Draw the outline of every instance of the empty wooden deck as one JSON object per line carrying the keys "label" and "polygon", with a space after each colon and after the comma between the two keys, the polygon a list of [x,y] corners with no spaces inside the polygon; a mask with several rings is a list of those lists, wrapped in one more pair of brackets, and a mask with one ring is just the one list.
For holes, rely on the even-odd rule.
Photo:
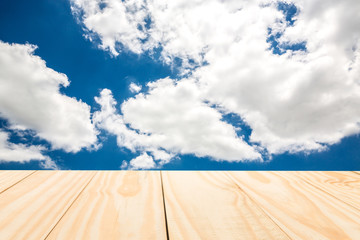
{"label": "empty wooden deck", "polygon": [[210,171],[0,171],[0,239],[140,239],[184,239],[188,240],[203,239],[207,240],[218,239],[224,240],[239,239],[329,239],[333,240],[348,239],[360,239],[360,172],[310,172]]}

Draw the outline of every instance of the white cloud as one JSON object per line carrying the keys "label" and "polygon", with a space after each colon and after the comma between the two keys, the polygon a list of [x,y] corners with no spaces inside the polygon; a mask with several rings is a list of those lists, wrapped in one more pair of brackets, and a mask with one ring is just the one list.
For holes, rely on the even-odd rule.
{"label": "white cloud", "polygon": [[0,41],[0,117],[7,119],[10,124],[12,129],[30,129],[35,131],[37,136],[50,142],[53,149],[62,149],[68,152],[76,152],[83,148],[89,148],[95,145],[97,140],[97,133],[90,119],[90,107],[83,102],[67,96],[61,93],[59,88],[68,86],[69,82],[66,75],[57,72],[47,67],[45,63],[40,57],[33,55],[36,46],[27,44],[23,45],[19,44],[9,44]]}
{"label": "white cloud", "polygon": [[124,122],[130,125],[133,129],[137,129],[142,133],[151,135],[151,143],[156,145],[171,152],[184,154],[191,153],[200,157],[209,156],[215,159],[233,161],[245,159],[259,159],[260,157],[253,148],[247,145],[242,139],[238,138],[232,126],[222,121],[222,115],[215,109],[204,103],[199,93],[197,84],[192,80],[185,80],[177,82],[168,78],[148,83],[149,91],[147,95],[139,94],[134,98],[130,98],[122,104],[121,109],[123,116]]}
{"label": "white cloud", "polygon": [[[293,27],[286,27],[280,42],[289,44],[306,41],[307,52],[288,52],[281,56],[275,55],[266,50],[268,46],[266,39],[267,26],[271,26],[271,22],[262,26],[250,25],[242,31],[244,40],[229,45],[230,49],[223,54],[216,48],[211,48],[205,56],[210,65],[201,68],[195,73],[201,83],[207,86],[206,93],[208,99],[221,105],[230,111],[239,114],[252,128],[251,140],[260,143],[271,153],[291,152],[311,150],[321,150],[328,144],[333,144],[345,137],[359,132],[360,111],[358,109],[360,102],[359,75],[355,76],[359,68],[359,61],[358,57],[359,47],[360,29],[351,26],[360,25],[360,18],[356,14],[360,9],[360,2],[348,1],[325,3],[321,1],[303,1],[299,1],[299,6],[301,10]],[[260,35],[255,38],[254,31]]]}
{"label": "white cloud", "polygon": [[139,94],[135,97],[123,103],[121,108],[123,115],[116,112],[116,101],[113,99],[111,91],[107,89],[103,90],[100,97],[96,98],[96,102],[101,105],[101,110],[94,113],[93,119],[97,126],[117,136],[117,141],[119,146],[128,148],[134,152],[139,151],[146,151],[151,153],[162,164],[167,162],[177,154],[194,154],[200,157],[208,156],[218,160],[239,161],[245,159],[260,159],[261,157],[254,148],[247,145],[242,139],[237,137],[235,131],[232,126],[221,121],[222,115],[215,109],[210,107],[201,101],[198,95],[196,85],[190,80],[182,82],[176,85],[173,80],[167,78],[148,84],[150,90],[147,95]]}
{"label": "white cloud", "polygon": [[48,157],[44,160],[46,161],[42,161],[40,162],[40,166],[44,169],[59,170],[61,169],[54,161],[49,158],[51,157]]}
{"label": "white cloud", "polygon": [[[138,3],[139,7],[132,7],[133,1],[108,1],[105,9],[99,9],[99,1],[77,0],[72,2],[76,9],[84,12],[82,18],[84,26],[100,37],[102,46],[109,49],[113,54],[124,48],[139,54],[160,47],[163,60],[170,65],[175,57],[183,58],[183,68],[193,69],[188,76],[176,82],[169,79],[161,80],[149,84],[150,89],[147,95],[142,93],[122,104],[122,116],[116,114],[106,118],[108,122],[115,119],[122,124],[122,130],[109,123],[105,128],[119,136],[127,129],[134,138],[121,137],[120,146],[132,146],[141,135],[141,144],[148,147],[162,148],[171,153],[193,153],[199,156],[206,156],[227,160],[255,158],[257,151],[235,136],[235,128],[221,121],[221,114],[215,109],[209,107],[204,101],[220,106],[223,111],[237,114],[253,129],[249,141],[258,143],[269,152],[275,154],[287,151],[293,152],[325,149],[327,145],[337,143],[343,138],[360,132],[360,91],[359,87],[360,79],[360,2],[356,0],[335,1],[311,0],[286,0],[290,4],[295,4],[299,10],[293,26],[288,24],[283,13],[277,9],[276,1],[227,1],[207,0],[189,1],[183,0],[171,1],[151,0]],[[274,54],[269,43],[269,30],[282,36],[276,39],[284,55]],[[302,42],[306,44],[306,51],[293,51],[285,48]],[[143,26],[148,17],[152,23],[146,28],[133,26]],[[112,19],[128,26],[122,28],[113,23]],[[112,15],[126,16],[126,21],[119,20]],[[128,130],[125,124],[129,124],[135,130]],[[96,29],[106,29],[106,33]]]}
{"label": "white cloud", "polygon": [[147,154],[148,153],[144,153],[135,158],[130,161],[129,164],[130,169],[150,169],[155,167],[156,165],[152,157]]}
{"label": "white cloud", "polygon": [[140,92],[142,88],[141,85],[138,85],[134,83],[131,83],[129,86],[129,88],[132,93],[136,93]]}
{"label": "white cloud", "polygon": [[175,155],[171,153],[167,152],[163,150],[155,149],[151,149],[150,151],[152,155],[155,160],[159,160],[160,161],[159,164],[160,166],[169,162],[175,157]]}
{"label": "white cloud", "polygon": [[[138,53],[142,53],[142,47],[141,40],[146,39],[146,33],[138,28],[145,28],[146,22],[145,22],[147,15],[145,7],[146,2],[142,0],[138,1],[134,0],[126,1],[105,1],[107,2],[96,0],[72,0],[72,10],[74,14],[80,15],[81,18],[85,26],[89,32],[87,36],[90,40],[93,38],[92,33],[96,33],[100,37],[101,43],[101,48],[108,50],[114,55],[118,55],[120,50],[116,47],[117,43],[121,43],[126,48],[133,52]],[[107,6],[102,9],[99,4],[104,4]]]}
{"label": "white cloud", "polygon": [[28,162],[32,160],[41,161],[41,166],[48,169],[56,169],[58,168],[54,162],[47,156],[42,153],[46,148],[40,145],[30,146],[23,144],[15,144],[8,141],[9,137],[8,133],[0,129],[0,162],[16,162],[23,163]]}
{"label": "white cloud", "polygon": [[121,165],[120,168],[123,169],[127,169],[128,168],[128,164],[127,161],[123,160]]}

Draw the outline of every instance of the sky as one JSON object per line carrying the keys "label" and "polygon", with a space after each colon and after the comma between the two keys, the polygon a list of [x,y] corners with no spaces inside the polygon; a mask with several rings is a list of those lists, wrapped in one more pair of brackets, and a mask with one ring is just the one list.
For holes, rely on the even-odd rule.
{"label": "sky", "polygon": [[193,1],[135,0],[40,0],[36,1],[4,0],[0,2],[0,169],[121,170],[149,169],[174,170],[360,170],[360,28],[360,2],[356,0],[336,1],[332,0],[240,1],[199,0]]}

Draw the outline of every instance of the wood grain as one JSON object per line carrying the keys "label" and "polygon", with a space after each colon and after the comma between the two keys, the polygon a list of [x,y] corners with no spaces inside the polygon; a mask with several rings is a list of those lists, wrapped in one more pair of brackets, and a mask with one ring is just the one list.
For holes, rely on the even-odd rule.
{"label": "wood grain", "polygon": [[0,171],[0,194],[9,188],[13,186],[22,180],[30,175],[36,171]]}
{"label": "wood grain", "polygon": [[94,172],[65,172],[41,171],[33,174],[0,195],[0,239],[44,239],[51,230],[64,214],[68,208],[73,202],[94,174]]}
{"label": "wood grain", "polygon": [[305,172],[296,172],[296,176],[304,179],[307,183],[311,184],[325,192],[342,201],[360,210],[360,176],[352,172],[333,172],[335,171],[327,172],[313,172],[307,171]]}
{"label": "wood grain", "polygon": [[288,239],[285,233],[229,178],[222,172],[163,172],[163,177],[166,208],[170,239],[205,239],[209,240],[214,239]]}
{"label": "wood grain", "polygon": [[103,171],[98,173],[74,204],[49,235],[47,239],[160,239],[166,239],[166,235],[165,220],[159,172],[142,171],[114,172]]}
{"label": "wood grain", "polygon": [[294,172],[230,172],[228,173],[246,193],[264,209],[269,216],[293,239],[358,239],[360,235],[360,215],[359,211],[352,207],[298,178]]}
{"label": "wood grain", "polygon": [[0,240],[15,239],[162,239],[204,239],[209,240],[218,239],[222,240],[243,239],[312,239],[316,240],[329,239],[335,240],[350,239],[358,240],[360,235],[360,212],[359,208],[360,190],[360,174],[356,172],[209,172],[195,172],[175,171],[169,172],[147,171],[0,171],[0,233]]}

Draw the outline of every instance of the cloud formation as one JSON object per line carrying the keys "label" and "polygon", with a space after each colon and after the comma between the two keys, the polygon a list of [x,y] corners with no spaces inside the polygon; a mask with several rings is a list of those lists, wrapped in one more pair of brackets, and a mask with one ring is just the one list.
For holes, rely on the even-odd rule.
{"label": "cloud formation", "polygon": [[42,153],[42,152],[47,149],[43,146],[39,145],[32,146],[28,146],[24,144],[15,144],[9,142],[9,135],[7,132],[0,130],[0,162],[17,162],[24,163],[32,160],[41,161],[41,166],[48,169],[56,169],[58,168],[54,162],[47,156]]}
{"label": "cloud formation", "polygon": [[[10,129],[15,130],[33,130],[36,136],[49,142],[53,149],[62,149],[68,152],[77,152],[83,148],[91,148],[96,144],[97,138],[97,132],[91,121],[90,114],[90,107],[86,104],[74,98],[68,97],[60,92],[60,88],[68,86],[69,82],[66,75],[57,72],[47,67],[44,60],[34,54],[36,46],[28,44],[9,44],[0,41],[0,117],[8,120]],[[42,160],[46,157],[41,154],[43,147],[36,146],[26,147],[23,145],[16,145],[6,142],[7,137],[6,133],[2,132],[2,147],[6,149],[7,154],[3,156],[3,160],[26,161],[36,158]]]}
{"label": "cloud formation", "polygon": [[[118,121],[118,127],[105,127],[110,132],[119,136],[119,132],[131,131],[135,139],[141,136],[141,144],[149,147],[148,138],[156,149],[164,149],[171,153],[192,153],[198,156],[210,156],[216,159],[231,160],[258,159],[261,147],[271,154],[290,152],[322,150],[346,137],[360,132],[360,87],[360,14],[360,3],[356,0],[337,1],[333,0],[239,1],[198,0],[194,1],[179,0],[175,1],[150,0],[146,1],[118,1],[72,0],[72,6],[92,40],[99,39],[100,47],[116,55],[123,50],[150,54],[156,50],[160,51],[162,60],[171,65],[176,59],[180,60],[184,75],[179,80],[163,79],[149,84],[149,93],[141,93],[121,104],[122,116],[106,118]],[[235,128],[221,120],[223,112],[237,114],[252,130],[248,143],[237,137]],[[119,145],[128,147],[128,141],[125,137]],[[289,7],[296,11],[289,14]]]}
{"label": "cloud formation", "polygon": [[136,83],[130,83],[129,88],[129,89],[132,93],[136,93],[140,92],[142,88],[141,85],[137,85]]}
{"label": "cloud formation", "polygon": [[128,168],[131,169],[135,170],[138,169],[148,169],[155,168],[156,164],[153,159],[153,157],[148,155],[147,153],[143,153],[137,157],[131,160],[130,160]]}
{"label": "cloud formation", "polygon": [[94,122],[98,127],[107,131],[117,136],[117,141],[119,146],[128,148],[134,152],[139,151],[152,153],[155,159],[162,161],[162,163],[168,162],[175,154],[194,154],[199,157],[209,156],[217,160],[239,161],[245,159],[261,159],[261,155],[253,148],[236,135],[236,133],[232,126],[222,121],[222,115],[215,109],[202,102],[195,83],[190,80],[176,83],[172,79],[167,78],[154,82],[148,83],[149,91],[146,95],[140,93],[134,98],[129,99],[121,105],[122,116],[116,109],[116,103],[110,90],[106,89],[102,91],[100,97],[96,97],[96,102],[101,106],[101,110],[94,113]]}

